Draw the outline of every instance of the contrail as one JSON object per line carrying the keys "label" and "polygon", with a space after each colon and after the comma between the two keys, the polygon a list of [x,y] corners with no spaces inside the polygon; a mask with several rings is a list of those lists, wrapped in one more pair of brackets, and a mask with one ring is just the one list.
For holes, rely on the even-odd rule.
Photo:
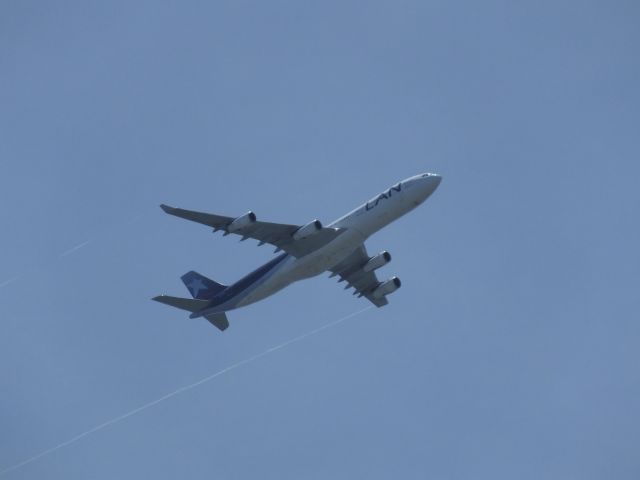
{"label": "contrail", "polygon": [[4,287],[14,282],[19,279],[22,275],[17,275],[13,277],[6,280],[1,283],[0,284],[0,288]]}
{"label": "contrail", "polygon": [[71,248],[60,254],[60,258],[71,254],[85,246],[90,243],[90,240],[87,240]]}
{"label": "contrail", "polygon": [[157,399],[147,403],[128,412],[96,426],[82,433],[75,436],[68,440],[41,452],[21,462],[6,468],[0,471],[0,477],[4,475],[36,461],[45,456],[79,441],[83,438],[126,419],[151,407],[171,398],[208,382],[224,374],[241,366],[252,362],[271,353],[339,324],[364,312],[373,308],[369,306],[332,322],[331,322],[287,341],[229,366],[197,381],[191,384],[180,388]]}
{"label": "contrail", "polygon": [[[57,257],[53,257],[39,264],[28,267],[23,272],[0,283],[0,288],[2,288],[13,283],[26,275],[27,273],[37,269],[51,267]],[[89,238],[89,239],[60,253],[57,258],[62,258],[67,256],[86,246],[91,243],[95,243],[94,239]],[[129,220],[123,223],[116,224],[115,227],[132,225],[144,217],[144,213],[138,213],[130,218]],[[111,231],[116,230],[112,228]]]}
{"label": "contrail", "polygon": [[[44,267],[51,264],[51,260],[49,260],[39,266],[32,266],[31,268],[27,268],[23,273],[16,275],[0,283],[0,289],[13,283],[30,272],[39,268]],[[91,240],[87,240],[59,254],[59,258],[65,257],[73,253],[91,243]]]}

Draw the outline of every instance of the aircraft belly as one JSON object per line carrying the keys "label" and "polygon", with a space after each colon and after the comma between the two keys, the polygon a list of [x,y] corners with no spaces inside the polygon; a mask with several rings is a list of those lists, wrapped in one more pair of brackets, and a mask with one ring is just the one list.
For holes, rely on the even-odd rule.
{"label": "aircraft belly", "polygon": [[328,270],[352,253],[363,242],[363,236],[357,231],[345,233],[329,244],[317,251],[299,258],[293,257],[276,272],[258,285],[237,302],[236,308],[256,302],[274,294],[291,284],[300,280],[318,275]]}
{"label": "aircraft belly", "polygon": [[276,293],[295,281],[288,276],[282,273],[279,273],[266,280],[252,291],[247,294],[243,299],[238,302],[237,306],[240,307],[254,303],[270,296]]}
{"label": "aircraft belly", "polygon": [[287,286],[295,280],[290,273],[292,267],[296,261],[295,257],[290,257],[282,267],[266,278],[242,294],[241,298],[237,299],[236,308],[251,304],[268,297],[276,293]]}
{"label": "aircraft belly", "polygon": [[352,230],[345,233],[333,242],[313,253],[299,259],[294,267],[300,279],[314,276],[323,273],[341,261],[354,251],[364,240],[364,236],[356,230]]}

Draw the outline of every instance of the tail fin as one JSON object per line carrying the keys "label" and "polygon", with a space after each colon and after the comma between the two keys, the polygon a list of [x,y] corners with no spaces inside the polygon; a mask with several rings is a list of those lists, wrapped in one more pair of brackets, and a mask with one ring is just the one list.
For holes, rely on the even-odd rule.
{"label": "tail fin", "polygon": [[187,287],[193,298],[201,300],[209,300],[228,287],[218,283],[194,271],[190,271],[182,276],[181,278],[186,287]]}

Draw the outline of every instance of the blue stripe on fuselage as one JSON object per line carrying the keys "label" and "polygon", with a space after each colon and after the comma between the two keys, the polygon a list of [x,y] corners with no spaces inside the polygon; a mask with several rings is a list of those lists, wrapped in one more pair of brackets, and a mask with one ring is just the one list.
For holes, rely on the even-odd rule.
{"label": "blue stripe on fuselage", "polygon": [[287,257],[290,256],[286,253],[284,253],[247,275],[224,290],[214,297],[212,298],[211,302],[207,307],[207,309],[226,303],[244,291],[252,286],[263,278]]}

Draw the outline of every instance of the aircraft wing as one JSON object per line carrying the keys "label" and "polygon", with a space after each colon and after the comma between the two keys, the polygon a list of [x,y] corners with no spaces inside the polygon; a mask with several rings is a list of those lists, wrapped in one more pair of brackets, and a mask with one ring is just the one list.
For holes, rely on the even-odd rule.
{"label": "aircraft wing", "polygon": [[223,231],[225,235],[232,233],[242,236],[242,241],[251,238],[259,241],[259,246],[267,243],[276,246],[276,251],[281,250],[296,257],[301,257],[318,249],[332,241],[345,230],[333,228],[323,228],[306,238],[294,239],[294,233],[301,229],[300,225],[283,224],[258,221],[254,221],[242,228],[230,230],[230,226],[237,218],[170,207],[164,204],[160,206],[166,213],[212,227],[214,231]]}
{"label": "aircraft wing", "polygon": [[337,275],[340,276],[339,282],[345,281],[348,283],[344,289],[355,288],[354,295],[358,294],[359,297],[364,296],[376,306],[381,307],[388,304],[386,297],[376,298],[371,295],[373,291],[380,283],[374,271],[368,272],[364,272],[362,268],[370,258],[363,243],[361,246],[345,259],[331,269],[332,277]]}

